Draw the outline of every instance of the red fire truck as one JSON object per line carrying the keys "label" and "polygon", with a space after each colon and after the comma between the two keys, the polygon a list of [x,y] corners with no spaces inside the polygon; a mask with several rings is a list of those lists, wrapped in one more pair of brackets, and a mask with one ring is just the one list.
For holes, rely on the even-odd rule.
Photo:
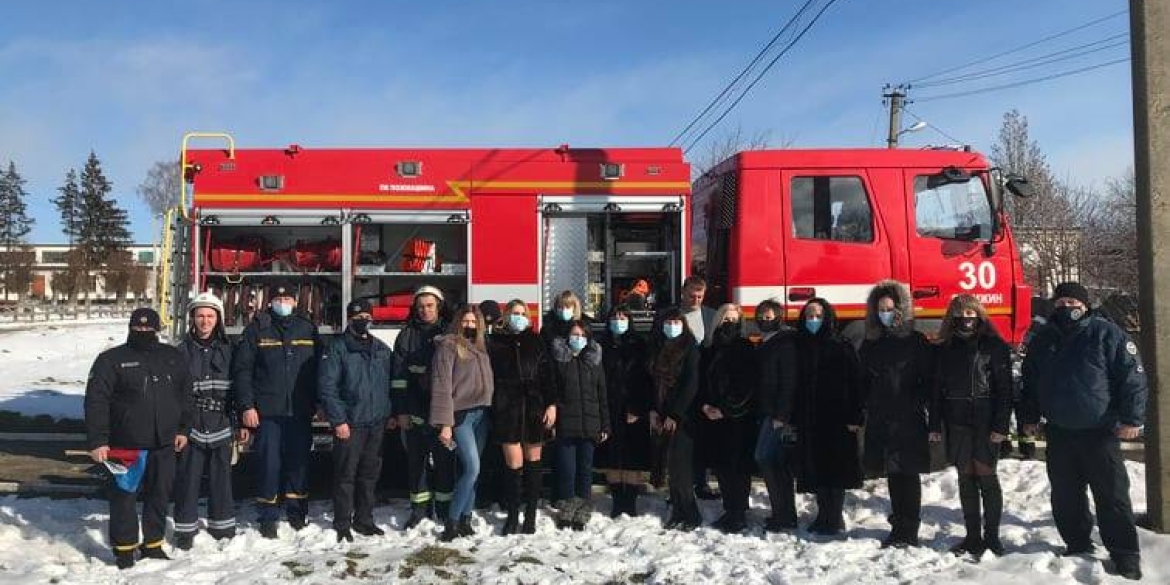
{"label": "red fire truck", "polygon": [[[412,291],[423,284],[440,287],[449,303],[524,300],[540,316],[560,290],[572,290],[582,297],[586,312],[599,313],[631,287],[650,285],[648,310],[676,302],[677,290],[688,268],[687,248],[690,204],[690,169],[678,149],[611,148],[481,149],[283,148],[237,149],[230,135],[196,133],[185,135],[181,152],[184,198],[166,235],[170,288],[162,293],[164,311],[175,333],[184,330],[186,298],[199,291],[212,290],[224,299],[228,333],[239,333],[255,312],[265,307],[264,286],[275,278],[292,279],[298,284],[300,307],[328,334],[343,325],[342,308],[353,298],[373,300],[376,333],[391,339],[408,315]],[[188,149],[192,139],[222,139],[223,148]]]}
{"label": "red fire truck", "polygon": [[1001,334],[1019,344],[1029,324],[1031,289],[1023,281],[1021,260],[1003,209],[1004,190],[1023,197],[1029,195],[1026,181],[1018,177],[1002,177],[981,155],[965,149],[824,149],[739,152],[695,181],[693,223],[690,245],[694,272],[705,274],[710,284],[707,302],[714,304],[731,301],[749,308],[770,297],[785,303],[788,318],[796,318],[803,303],[816,295],[834,303],[850,337],[860,338],[867,293],[877,280],[893,278],[908,285],[914,299],[917,324],[926,331],[936,330],[951,297],[961,293],[975,294],[986,306]]}

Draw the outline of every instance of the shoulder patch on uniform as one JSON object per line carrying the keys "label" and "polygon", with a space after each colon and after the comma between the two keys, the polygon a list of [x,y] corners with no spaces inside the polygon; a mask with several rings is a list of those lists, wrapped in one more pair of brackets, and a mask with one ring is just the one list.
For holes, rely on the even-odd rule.
{"label": "shoulder patch on uniform", "polygon": [[1133,341],[1129,341],[1126,345],[1126,349],[1129,354],[1137,356],[1138,352],[1138,346]]}
{"label": "shoulder patch on uniform", "polygon": [[119,367],[124,368],[136,367],[141,366],[139,362],[133,361],[135,362],[123,362],[119,364]]}
{"label": "shoulder patch on uniform", "polygon": [[1137,373],[1142,374],[1144,374],[1144,366],[1143,366],[1139,364],[1136,368]]}

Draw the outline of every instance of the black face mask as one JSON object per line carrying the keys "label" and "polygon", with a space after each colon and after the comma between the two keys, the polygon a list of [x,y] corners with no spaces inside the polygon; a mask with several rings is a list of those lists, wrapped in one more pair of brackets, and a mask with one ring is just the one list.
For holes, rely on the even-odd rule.
{"label": "black face mask", "polygon": [[721,344],[729,343],[735,340],[740,334],[740,324],[737,322],[728,322],[720,325],[716,330],[714,334],[715,341]]}
{"label": "black face mask", "polygon": [[761,333],[769,333],[777,331],[780,329],[780,321],[776,318],[771,320],[765,320],[757,321],[757,327]]}
{"label": "black face mask", "polygon": [[132,330],[128,332],[127,343],[131,348],[148,350],[158,345],[158,334],[154,331],[140,331]]}
{"label": "black face mask", "polygon": [[476,340],[477,328],[473,327],[465,327],[462,329],[462,333],[465,338],[470,341]]}
{"label": "black face mask", "polygon": [[1052,316],[1053,322],[1063,331],[1067,332],[1072,330],[1084,317],[1088,311],[1079,307],[1064,307],[1056,308]]}
{"label": "black face mask", "polygon": [[977,317],[954,317],[952,320],[955,332],[962,337],[969,337],[975,334],[981,320]]}
{"label": "black face mask", "polygon": [[351,328],[357,335],[364,336],[368,334],[371,323],[370,319],[356,319],[351,322]]}

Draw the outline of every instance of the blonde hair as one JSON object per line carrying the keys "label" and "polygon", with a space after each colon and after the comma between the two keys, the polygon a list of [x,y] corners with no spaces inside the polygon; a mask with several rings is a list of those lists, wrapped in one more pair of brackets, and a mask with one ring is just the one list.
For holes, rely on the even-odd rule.
{"label": "blonde hair", "polygon": [[[741,324],[743,319],[743,311],[739,304],[731,303],[725,303],[717,309],[710,326],[714,329],[721,326],[725,317],[729,312],[733,311],[738,312]],[[705,335],[703,342],[703,347],[709,347],[713,344],[714,335]]]}
{"label": "blonde hair", "polygon": [[938,338],[938,342],[943,344],[948,343],[954,338],[955,333],[952,321],[954,317],[960,316],[967,311],[974,311],[980,320],[980,325],[977,331],[981,333],[986,332],[999,336],[990,320],[986,309],[976,297],[970,294],[959,294],[952,298],[948,306],[940,327]]}
{"label": "blonde hair", "polygon": [[[479,308],[473,305],[467,305],[457,311],[449,326],[449,332],[454,337],[458,358],[462,360],[467,359],[472,347],[481,352],[486,351],[485,340],[485,320]],[[470,341],[463,336],[463,318],[468,314],[474,314],[477,323],[475,341]]]}
{"label": "blonde hair", "polygon": [[581,319],[582,315],[582,304],[579,298],[570,290],[565,290],[560,293],[554,298],[553,309],[571,306],[573,310],[573,318],[569,321],[577,321]]}

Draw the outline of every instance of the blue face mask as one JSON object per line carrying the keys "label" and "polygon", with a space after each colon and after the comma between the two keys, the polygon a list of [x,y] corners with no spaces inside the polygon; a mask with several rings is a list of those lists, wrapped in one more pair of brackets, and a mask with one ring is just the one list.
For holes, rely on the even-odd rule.
{"label": "blue face mask", "polygon": [[629,327],[629,323],[627,319],[612,319],[608,322],[610,331],[616,335],[621,335],[627,332]]}
{"label": "blue face mask", "polygon": [[292,314],[294,306],[291,304],[272,302],[271,306],[272,310],[278,317],[287,317]]}
{"label": "blue face mask", "polygon": [[821,328],[823,323],[823,319],[807,319],[805,322],[805,327],[808,332],[814,335],[818,333]]}
{"label": "blue face mask", "polygon": [[529,327],[530,323],[526,315],[518,314],[510,314],[508,318],[508,323],[511,330],[515,332],[523,332]]}
{"label": "blue face mask", "polygon": [[574,353],[577,353],[583,350],[586,346],[588,342],[584,336],[578,335],[570,335],[568,339],[568,344]]}
{"label": "blue face mask", "polygon": [[683,331],[683,325],[680,323],[672,323],[668,322],[663,324],[663,331],[666,337],[670,339],[674,339],[680,336]]}
{"label": "blue face mask", "polygon": [[558,314],[558,315],[562,321],[566,321],[567,322],[573,319],[574,312],[572,308],[560,308]]}
{"label": "blue face mask", "polygon": [[895,311],[879,311],[878,314],[879,321],[886,327],[890,327],[894,324],[895,318]]}

